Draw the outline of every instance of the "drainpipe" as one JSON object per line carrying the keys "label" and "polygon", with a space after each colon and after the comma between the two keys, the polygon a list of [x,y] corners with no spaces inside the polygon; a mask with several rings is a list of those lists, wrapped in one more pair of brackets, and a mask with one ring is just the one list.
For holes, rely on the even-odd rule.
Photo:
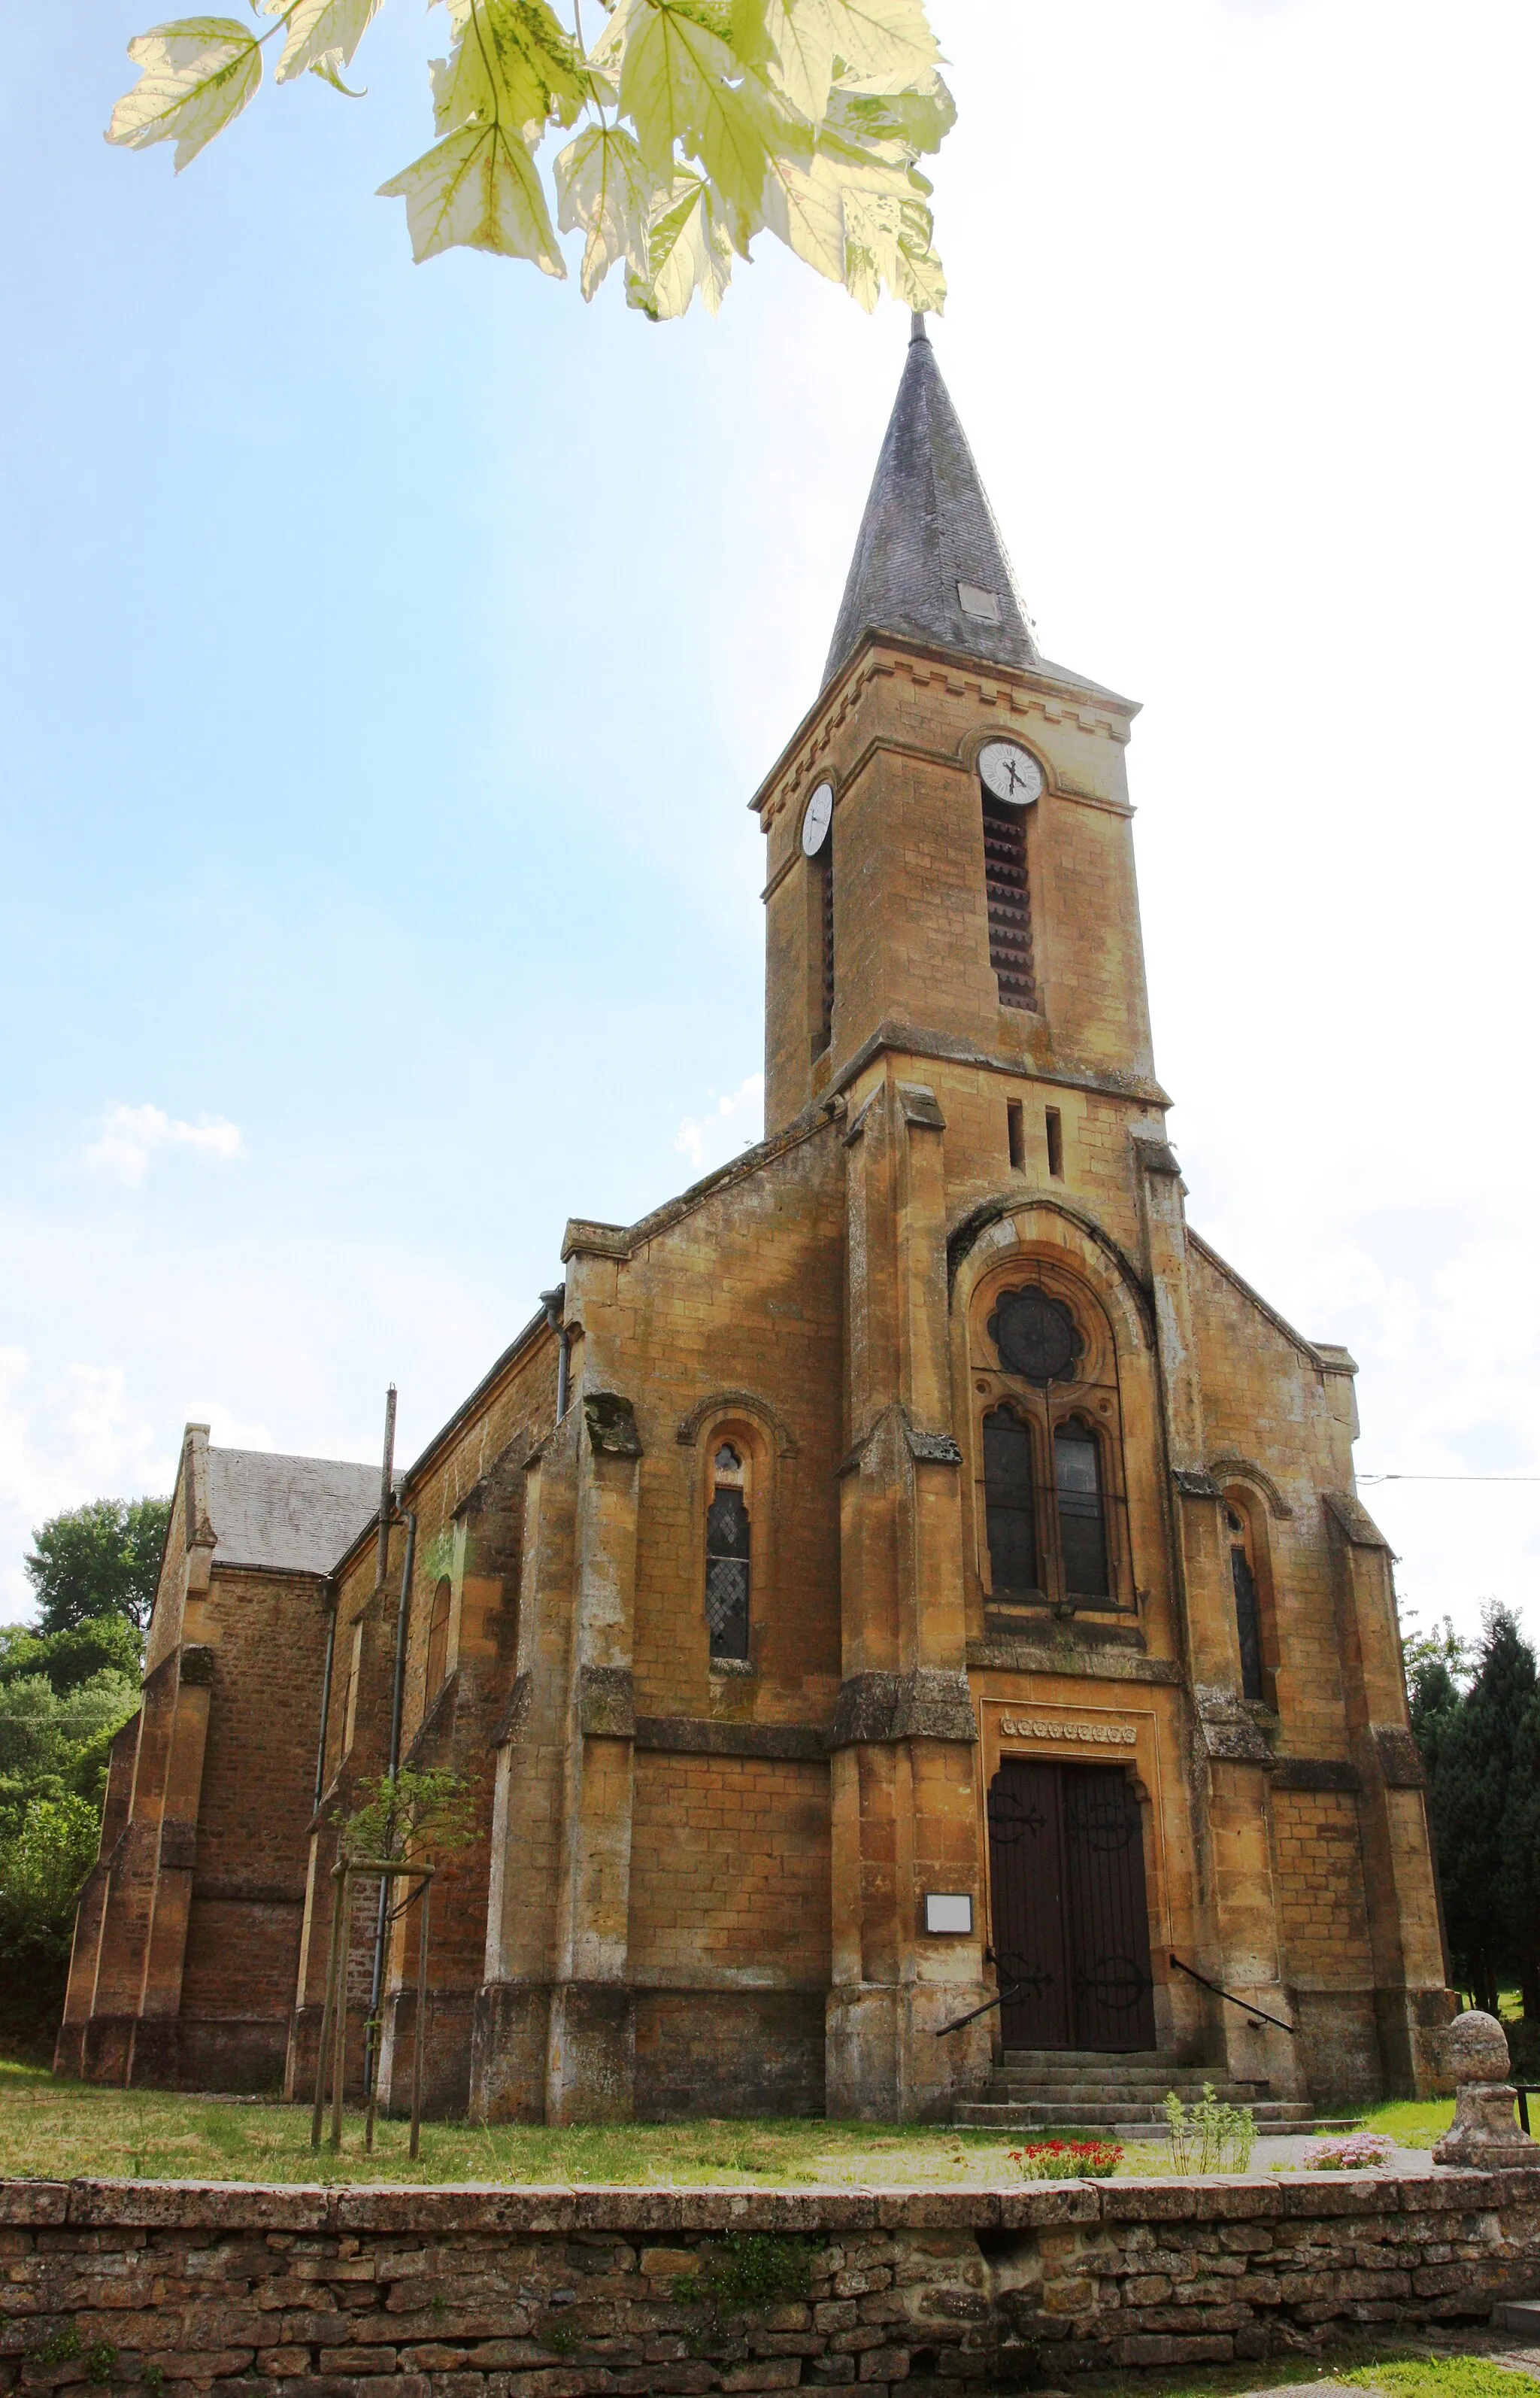
{"label": "drainpipe", "polygon": [[556,1413],[558,1423],[568,1408],[571,1335],[564,1321],[566,1287],[564,1283],[540,1294],[548,1324],[558,1336],[558,1350]]}
{"label": "drainpipe", "polygon": [[320,1710],[320,1723],[315,1767],[313,1814],[318,1813],[324,1785],[324,1772],[334,1664],[338,1612],[337,1593],[334,1577],[327,1576],[323,1586],[329,1611],[329,1623],[325,1661]]}

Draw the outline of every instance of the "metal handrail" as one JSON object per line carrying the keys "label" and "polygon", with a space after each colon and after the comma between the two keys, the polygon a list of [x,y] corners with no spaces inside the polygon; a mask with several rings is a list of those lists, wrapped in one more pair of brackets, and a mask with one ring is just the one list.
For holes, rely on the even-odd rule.
{"label": "metal handrail", "polygon": [[961,2016],[936,2028],[933,2036],[940,2038],[958,2029],[1014,1999],[1023,1985],[1018,1981],[1009,1985],[990,2000]]}
{"label": "metal handrail", "polygon": [[1297,2036],[1296,2028],[1271,2014],[1258,2006],[1216,1984],[1180,1959],[1172,1952],[1170,1956],[1171,1964],[1208,1989],[1247,2013],[1252,2019],[1265,2022],[1286,2032],[1292,2037]]}

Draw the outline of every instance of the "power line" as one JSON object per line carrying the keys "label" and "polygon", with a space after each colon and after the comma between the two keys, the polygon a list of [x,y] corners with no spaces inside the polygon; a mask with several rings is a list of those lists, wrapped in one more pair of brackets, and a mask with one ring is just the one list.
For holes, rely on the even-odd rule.
{"label": "power line", "polygon": [[1413,1481],[1428,1482],[1540,1484],[1540,1475],[1491,1475],[1412,1474],[1404,1473],[1360,1473],[1354,1477],[1360,1483],[1376,1483]]}

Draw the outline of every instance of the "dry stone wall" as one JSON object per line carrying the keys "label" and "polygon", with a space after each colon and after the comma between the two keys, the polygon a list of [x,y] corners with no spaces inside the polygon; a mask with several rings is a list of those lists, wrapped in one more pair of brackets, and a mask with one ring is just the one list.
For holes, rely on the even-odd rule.
{"label": "dry stone wall", "polygon": [[1540,2170],[1412,2179],[1353,2176],[1030,2186],[1005,2190],[747,2192],[13,2183],[0,2186],[0,2391],[141,2387],[163,2398],[264,2391],[298,2398],[615,2398],[817,2388],[882,2398],[899,2383],[937,2397],[1063,2380],[1078,2370],[1248,2359],[1316,2345],[1335,2327],[1484,2320],[1494,2301],[1540,2294]]}

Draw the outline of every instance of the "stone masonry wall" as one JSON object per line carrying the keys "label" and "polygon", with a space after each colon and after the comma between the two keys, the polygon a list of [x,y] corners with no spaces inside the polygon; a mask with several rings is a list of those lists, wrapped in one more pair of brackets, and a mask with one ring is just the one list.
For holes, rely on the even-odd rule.
{"label": "stone masonry wall", "polygon": [[[1494,2300],[1540,2293],[1540,2171],[1399,2180],[1363,2176],[1020,2186],[1008,2190],[755,2192],[13,2183],[0,2186],[0,2391],[144,2385],[163,2398],[268,2389],[282,2398],[585,2398],[851,2387],[853,2398],[885,2398],[899,2382],[933,2394],[1063,2378],[1078,2368],[1220,2362],[1313,2347],[1334,2326],[1483,2320]],[[802,2288],[748,2311],[690,2293],[692,2279],[762,2265],[767,2257],[794,2259]]]}

